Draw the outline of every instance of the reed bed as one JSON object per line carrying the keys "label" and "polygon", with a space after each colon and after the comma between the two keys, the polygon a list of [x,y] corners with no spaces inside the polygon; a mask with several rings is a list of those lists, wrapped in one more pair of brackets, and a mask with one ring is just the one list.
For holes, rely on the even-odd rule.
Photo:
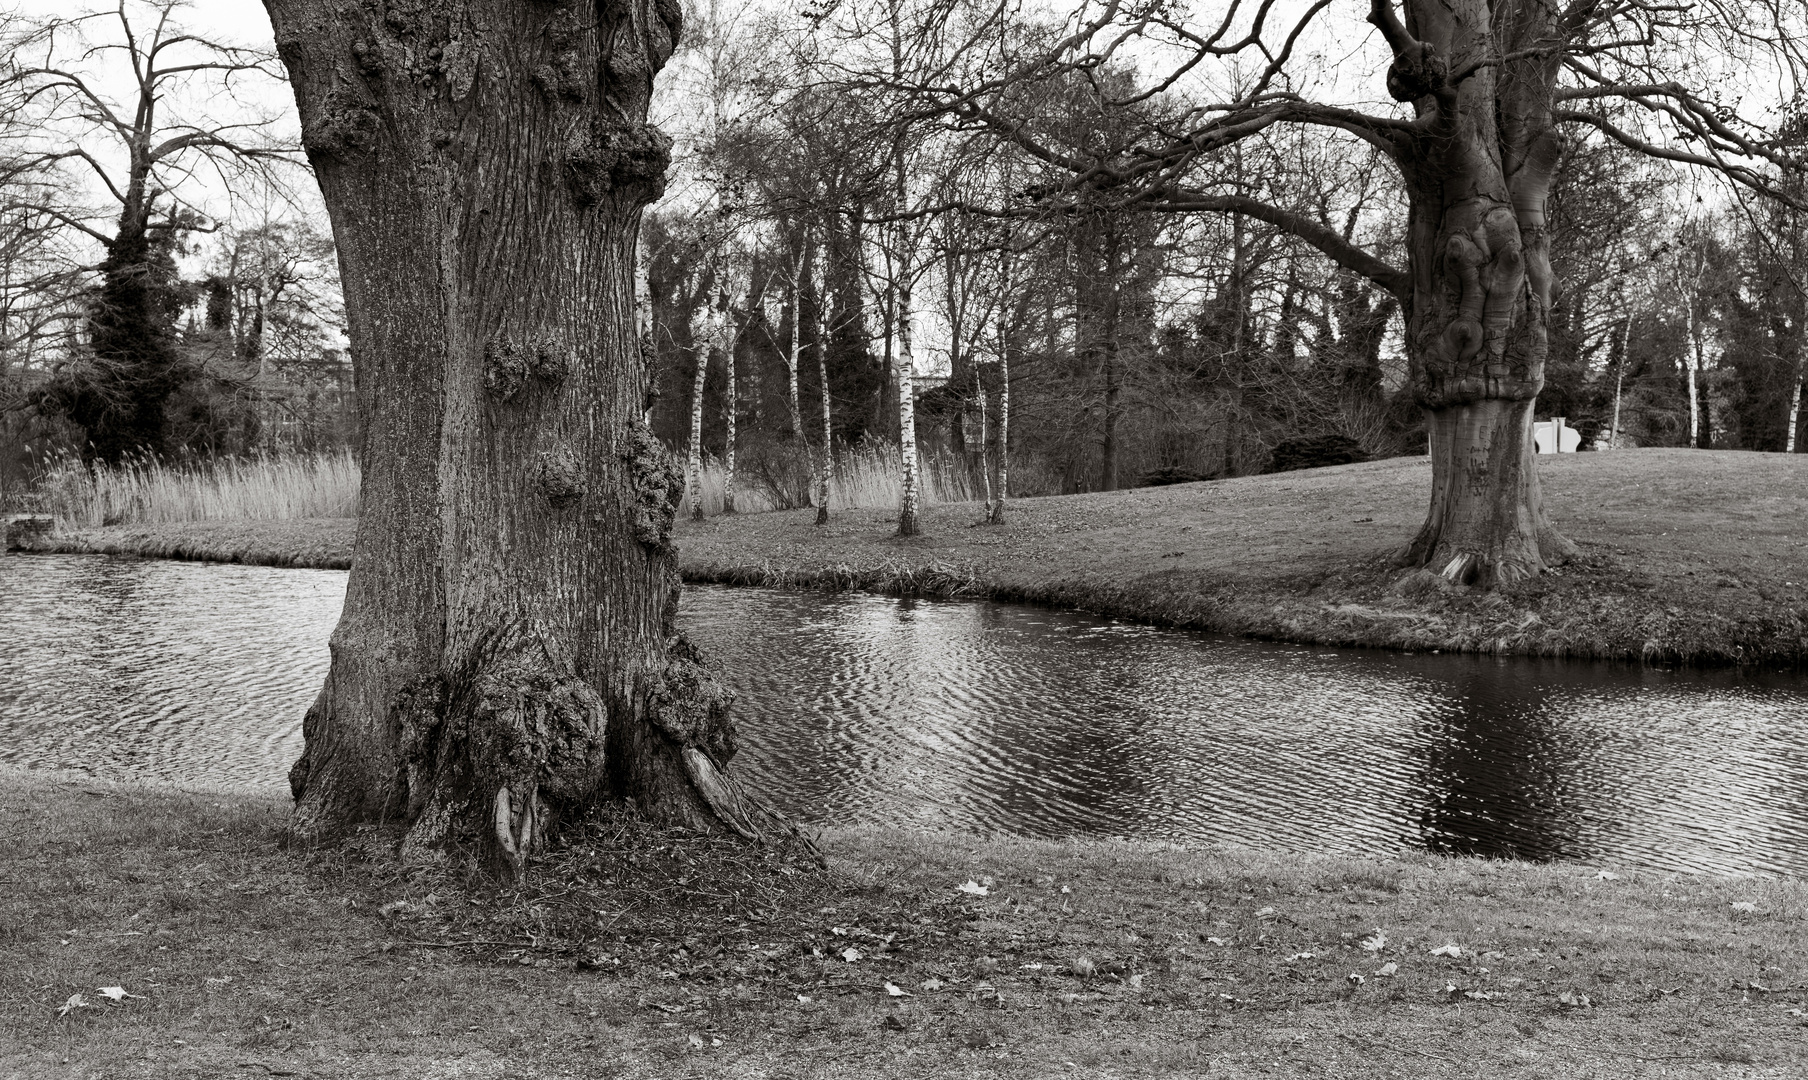
{"label": "reed bed", "polygon": [[107,525],[175,523],[226,520],[272,520],[356,517],[358,510],[360,473],[356,461],[347,450],[332,453],[221,459],[199,464],[173,464],[152,460],[89,467],[73,459],[58,463],[45,475],[38,492],[41,510],[55,516],[58,529],[92,528]]}
{"label": "reed bed", "polygon": [[[901,496],[900,451],[893,446],[864,447],[837,455],[830,505],[831,510],[876,509],[899,506]],[[967,467],[949,454],[919,453],[920,500],[923,505],[980,501],[984,495]],[[738,512],[758,512],[790,508],[770,487],[752,480],[748,469],[736,476],[735,505]],[[705,517],[723,513],[726,472],[720,460],[712,456],[703,461],[700,485]],[[800,478],[793,486],[802,491],[805,466],[800,461],[796,466]],[[689,492],[679,512],[684,516],[692,514]]]}
{"label": "reed bed", "polygon": [[[355,518],[358,512],[359,468],[349,450],[332,453],[221,459],[197,464],[173,464],[152,460],[89,467],[71,458],[52,465],[31,497],[32,509],[55,515],[58,529],[231,520],[282,520],[312,518]],[[897,448],[871,447],[842,454],[837,462],[830,509],[874,509],[898,506],[900,497],[899,454]],[[948,454],[920,454],[921,501],[926,505],[975,501],[982,497],[968,469]],[[742,513],[784,508],[785,500],[767,485],[753,482],[745,472],[736,481],[735,504]],[[719,459],[707,458],[700,478],[705,516],[723,513],[726,473]],[[680,513],[690,514],[688,494]],[[804,487],[800,462],[797,489]]]}

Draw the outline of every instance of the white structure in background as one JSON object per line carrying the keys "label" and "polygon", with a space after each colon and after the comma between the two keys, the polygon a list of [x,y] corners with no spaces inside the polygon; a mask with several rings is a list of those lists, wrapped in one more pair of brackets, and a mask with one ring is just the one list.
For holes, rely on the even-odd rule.
{"label": "white structure in background", "polygon": [[1578,451],[1581,439],[1580,433],[1575,429],[1565,426],[1565,417],[1558,417],[1544,422],[1535,422],[1533,433],[1537,452],[1541,454],[1560,453],[1573,453]]}

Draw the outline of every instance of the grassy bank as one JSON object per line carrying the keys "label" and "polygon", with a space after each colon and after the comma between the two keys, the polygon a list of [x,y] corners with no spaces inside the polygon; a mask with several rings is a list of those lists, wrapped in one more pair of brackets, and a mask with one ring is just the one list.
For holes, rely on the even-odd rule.
{"label": "grassy bank", "polygon": [[1444,586],[1429,575],[1403,579],[1388,555],[1417,529],[1428,497],[1431,471],[1427,459],[1400,459],[1208,483],[1017,502],[1003,527],[975,527],[975,506],[930,507],[921,539],[893,539],[884,512],[855,512],[818,531],[799,513],[688,523],[679,532],[685,571],[692,580],[991,597],[1079,607],[1150,622],[1310,643],[1674,662],[1803,666],[1808,657],[1808,457],[1665,449],[1540,458],[1547,503],[1557,526],[1581,547],[1581,557],[1553,573],[1491,593]]}
{"label": "grassy bank", "polygon": [[1434,858],[1373,861],[1107,842],[994,842],[947,834],[831,830],[821,840],[829,864],[616,822],[597,823],[559,863],[537,866],[524,887],[500,891],[349,854],[284,850],[278,803],[9,774],[0,776],[0,944],[0,1075],[26,1077],[863,1076],[1799,1077],[1808,988],[1808,885]]}
{"label": "grassy bank", "polygon": [[[1808,457],[1685,450],[1643,450],[1540,458],[1548,504],[1557,525],[1582,548],[1578,560],[1538,579],[1487,594],[1402,576],[1386,556],[1417,527],[1430,485],[1426,459],[1404,459],[1173,487],[1017,501],[1003,526],[976,526],[976,504],[933,505],[923,511],[924,537],[896,540],[887,509],[847,509],[820,530],[808,510],[681,521],[678,534],[683,572],[694,581],[996,598],[1077,607],[1154,623],[1313,643],[1696,663],[1751,663],[1800,668],[1808,659]],[[53,542],[60,548],[294,565],[348,566],[352,524],[319,522],[213,522],[74,531]]]}

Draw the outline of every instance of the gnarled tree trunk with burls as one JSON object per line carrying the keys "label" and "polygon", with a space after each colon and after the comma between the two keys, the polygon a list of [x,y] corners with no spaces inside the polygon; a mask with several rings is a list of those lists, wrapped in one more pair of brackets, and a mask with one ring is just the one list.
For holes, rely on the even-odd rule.
{"label": "gnarled tree trunk with burls", "polygon": [[[1551,274],[1545,207],[1559,148],[1551,113],[1557,54],[1535,48],[1558,33],[1559,11],[1536,3],[1504,6],[1497,12],[1480,0],[1409,0],[1404,25],[1385,0],[1376,0],[1371,15],[1395,53],[1387,87],[1397,100],[1413,102],[1418,119],[1395,149],[1409,192],[1406,340],[1419,400],[1427,412],[1433,480],[1430,511],[1419,533],[1401,552],[1406,564],[1428,567],[1456,581],[1489,585],[1523,579],[1574,553],[1573,546],[1551,527],[1543,509],[1532,436],[1534,400],[1544,384]],[[1490,50],[1490,30],[1495,47],[1510,58],[1503,63]]]}
{"label": "gnarled tree trunk with burls", "polygon": [[556,826],[609,798],[629,801],[653,818],[756,835],[776,827],[724,772],[736,745],[725,694],[674,626],[679,588],[670,533],[684,476],[642,419],[645,377],[634,326],[634,246],[642,208],[661,191],[670,141],[644,122],[652,80],[679,35],[679,6],[669,0],[607,2],[267,0],[295,92],[306,145],[334,224],[364,427],[362,508],[343,616],[331,639],[331,669],[304,723],[305,751],[290,774],[299,834],[327,838],[368,822],[401,825],[406,858],[467,858],[516,871]]}

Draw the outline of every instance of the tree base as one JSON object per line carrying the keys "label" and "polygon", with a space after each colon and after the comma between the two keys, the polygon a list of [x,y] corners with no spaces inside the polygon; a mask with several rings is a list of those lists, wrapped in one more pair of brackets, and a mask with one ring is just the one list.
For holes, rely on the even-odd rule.
{"label": "tree base", "polygon": [[1427,411],[1433,486],[1430,508],[1418,535],[1397,553],[1397,565],[1427,568],[1452,584],[1489,588],[1530,578],[1575,556],[1576,548],[1550,525],[1544,511],[1532,435],[1533,400],[1486,399]]}

